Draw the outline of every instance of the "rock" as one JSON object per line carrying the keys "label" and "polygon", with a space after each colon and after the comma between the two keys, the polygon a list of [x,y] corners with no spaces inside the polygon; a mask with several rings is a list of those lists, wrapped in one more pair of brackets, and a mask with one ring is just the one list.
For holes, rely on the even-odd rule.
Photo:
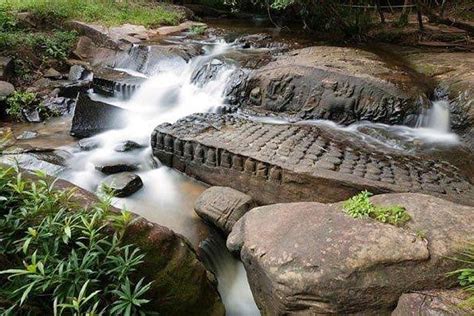
{"label": "rock", "polygon": [[[109,34],[108,28],[104,26],[95,24],[77,21],[68,21],[68,26],[79,33],[81,35],[90,39],[95,45],[99,46],[103,46],[112,49],[119,49],[120,47],[119,43],[115,40],[110,37]],[[81,47],[85,46],[82,42]]]}
{"label": "rock", "polygon": [[14,73],[14,62],[12,58],[10,57],[6,57],[0,56],[0,80],[6,80],[4,81],[10,80]]}
{"label": "rock", "polygon": [[159,35],[165,36],[186,31],[192,28],[192,27],[196,27],[201,26],[206,27],[206,25],[207,24],[198,22],[187,21],[185,22],[180,24],[176,26],[164,26],[157,29]]}
{"label": "rock", "polygon": [[[429,104],[427,95],[433,87],[420,86],[420,78],[414,78],[410,73],[389,65],[376,55],[359,49],[322,46],[291,51],[250,74],[246,84],[236,91],[236,102],[261,113],[270,112],[291,114],[303,119],[328,119],[343,124],[349,124],[358,121],[365,120],[390,124],[404,124],[412,114],[420,113],[422,107]],[[250,92],[259,86],[261,95],[250,97]]]}
{"label": "rock", "polygon": [[79,139],[78,145],[81,150],[85,151],[89,151],[97,148],[100,146],[100,142],[96,139],[92,138],[85,138],[80,140]]}
{"label": "rock", "polygon": [[143,183],[140,177],[134,173],[128,172],[123,172],[125,173],[114,174],[107,177],[101,182],[101,186],[104,186],[113,191],[113,195],[117,197],[127,197],[133,194],[143,187]]}
{"label": "rock", "polygon": [[[23,147],[17,147],[17,151],[15,154],[13,151],[7,152],[9,153],[3,152],[0,156],[0,164],[4,164],[21,167],[20,168],[34,172],[40,170],[44,172],[49,175],[55,176],[60,174],[66,170],[66,167],[64,165],[58,164],[58,160],[53,159],[55,152],[52,150],[48,152],[35,152],[36,149],[29,146],[25,146]],[[60,157],[55,157],[60,160]]]}
{"label": "rock", "polygon": [[363,190],[368,190],[373,193],[400,192],[422,192],[469,205],[474,205],[474,188],[465,174],[447,161],[416,157],[404,151],[392,151],[383,146],[369,146],[361,135],[346,133],[329,125],[271,124],[247,119],[238,114],[229,114],[223,115],[207,113],[188,116],[171,125],[167,123],[157,126],[151,138],[153,155],[165,165],[172,167],[211,185],[227,186],[250,195],[260,204],[301,201],[338,202],[348,198]]}
{"label": "rock", "polygon": [[197,214],[206,221],[212,223],[227,235],[228,235],[237,221],[246,213],[253,208],[257,206],[252,197],[248,195],[228,187],[211,187],[203,192],[199,197],[195,203],[194,209]]}
{"label": "rock", "polygon": [[118,161],[113,161],[109,162],[106,162],[98,164],[95,165],[95,169],[105,174],[114,174],[124,172],[135,171],[138,169],[138,165],[133,163],[122,162]]}
{"label": "rock", "polygon": [[43,119],[40,113],[40,110],[36,107],[34,108],[27,108],[22,109],[22,113],[24,118],[27,122],[34,123],[39,123],[43,121]]}
{"label": "rock", "polygon": [[117,152],[126,152],[131,151],[137,149],[143,148],[143,146],[133,141],[128,140],[118,144],[114,149]]}
{"label": "rock", "polygon": [[0,102],[4,101],[15,92],[15,89],[13,85],[8,82],[4,81],[0,81]]}
{"label": "rock", "polygon": [[398,205],[405,207],[412,218],[402,228],[382,223],[372,219],[356,219],[344,214],[342,204],[303,203],[279,204],[256,208],[249,212],[236,223],[226,243],[231,251],[239,253],[247,271],[248,278],[257,303],[263,314],[282,315],[297,311],[302,314],[347,314],[368,311],[385,311],[395,305],[399,297],[404,293],[436,288],[449,288],[458,282],[455,277],[447,277],[447,273],[459,269],[464,263],[451,259],[457,257],[474,235],[474,222],[465,220],[474,216],[474,208],[460,205],[427,195],[415,194],[386,194],[376,196],[371,199],[374,204],[383,206]]}
{"label": "rock", "polygon": [[44,77],[50,79],[60,79],[62,78],[62,74],[55,69],[54,68],[50,68],[44,73]]}
{"label": "rock", "polygon": [[92,66],[97,66],[99,65],[104,67],[109,66],[113,66],[113,63],[110,61],[114,61],[118,54],[118,50],[104,47],[98,47],[99,44],[95,42],[90,38],[85,36],[80,36],[73,53],[76,57],[83,61],[89,62]]}
{"label": "rock", "polygon": [[465,291],[458,289],[454,289],[452,290],[438,290],[424,291],[413,293],[403,294],[398,301],[397,308],[393,311],[392,316],[416,316],[420,315],[429,316],[439,316],[462,315],[474,315],[474,309],[470,309],[467,307],[462,307],[459,305],[469,297]]}
{"label": "rock", "polygon": [[73,113],[74,111],[75,104],[75,100],[67,98],[61,97],[53,97],[47,99],[43,101],[43,105],[46,109],[52,113],[57,116],[60,115],[68,115]]}
{"label": "rock", "polygon": [[80,138],[84,138],[92,136],[110,129],[116,129],[123,128],[126,124],[126,115],[127,111],[119,107],[98,101],[94,101],[87,95],[80,93],[76,103],[70,134],[75,137]]}
{"label": "rock", "polygon": [[106,96],[113,97],[117,97],[125,99],[129,99],[135,91],[139,90],[138,89],[145,80],[145,78],[141,77],[136,77],[129,74],[125,72],[107,68],[97,69],[94,75],[92,85],[94,92]]}
{"label": "rock", "polygon": [[68,80],[73,81],[78,81],[83,80],[87,78],[89,74],[85,68],[81,65],[76,65],[78,64],[71,66],[68,76]]}
{"label": "rock", "polygon": [[[215,284],[210,279],[211,274],[204,266],[189,243],[185,238],[166,227],[150,222],[136,214],[132,214],[133,220],[127,227],[123,236],[124,244],[134,244],[141,249],[145,256],[139,270],[135,274],[139,279],[143,277],[147,283],[152,281],[151,289],[147,293],[147,298],[151,301],[147,304],[147,308],[163,315],[202,315],[223,316],[225,311]],[[64,190],[73,190],[74,194],[72,198],[82,207],[87,208],[92,205],[99,202],[95,195],[66,181],[58,179],[54,182],[57,189]],[[120,214],[120,210],[111,206],[110,211]],[[31,179],[36,179],[35,175],[27,175]]]}
{"label": "rock", "polygon": [[246,35],[238,37],[234,42],[234,44],[239,46],[244,49],[253,48],[266,48],[276,50],[280,52],[286,51],[290,48],[287,44],[276,42],[270,34],[264,33],[258,33],[256,34]]}
{"label": "rock", "polygon": [[38,136],[38,132],[34,131],[24,131],[23,133],[16,137],[17,139],[22,140],[26,140],[36,138]]}

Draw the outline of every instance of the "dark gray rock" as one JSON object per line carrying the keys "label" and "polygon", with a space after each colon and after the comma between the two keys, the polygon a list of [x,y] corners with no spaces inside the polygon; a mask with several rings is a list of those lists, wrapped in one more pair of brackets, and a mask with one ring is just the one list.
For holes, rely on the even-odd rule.
{"label": "dark gray rock", "polygon": [[120,143],[116,146],[115,146],[114,150],[118,152],[126,152],[145,147],[133,141],[128,140]]}
{"label": "dark gray rock", "polygon": [[204,191],[195,202],[194,209],[197,214],[206,221],[212,223],[227,235],[228,235],[237,221],[250,210],[258,204],[248,195],[228,187],[215,187],[212,187]]}
{"label": "dark gray rock", "polygon": [[143,187],[143,183],[140,177],[134,173],[128,172],[122,172],[124,173],[114,174],[107,177],[100,184],[113,191],[113,195],[117,197],[126,197],[131,195],[136,192]]}
{"label": "dark gray rock", "polygon": [[27,122],[34,123],[39,123],[43,121],[43,117],[41,115],[40,110],[36,107],[37,108],[26,109],[22,109],[22,113],[24,118]]}
{"label": "dark gray rock", "polygon": [[80,93],[77,100],[70,134],[75,137],[80,138],[86,138],[111,129],[116,129],[123,128],[126,124],[126,115],[127,111],[116,106],[93,100],[87,95]]}
{"label": "dark gray rock", "polygon": [[474,208],[456,204],[431,196],[419,194],[385,194],[370,198],[374,204],[384,206],[397,205],[405,207],[412,218],[402,227],[384,224],[373,219],[356,219],[344,213],[342,204],[301,203],[279,204],[255,208],[237,222],[227,240],[227,245],[231,251],[239,253],[246,269],[250,285],[258,306],[264,315],[286,315],[296,311],[302,315],[338,314],[342,315],[360,312],[364,315],[366,310],[386,310],[394,305],[403,293],[439,288],[444,290],[458,283],[456,277],[447,277],[447,273],[463,267],[464,263],[454,260],[474,236],[474,222],[466,220],[474,215]]}
{"label": "dark gray rock", "polygon": [[114,174],[122,172],[126,172],[135,171],[138,169],[138,165],[133,163],[124,162],[116,161],[112,161],[110,162],[106,162],[99,164],[95,165],[95,169],[105,174]]}
{"label": "dark gray rock", "polygon": [[69,115],[73,113],[75,105],[75,101],[76,100],[63,97],[54,97],[50,98],[47,98],[47,99],[43,101],[43,106],[50,112],[57,116],[60,115]]}

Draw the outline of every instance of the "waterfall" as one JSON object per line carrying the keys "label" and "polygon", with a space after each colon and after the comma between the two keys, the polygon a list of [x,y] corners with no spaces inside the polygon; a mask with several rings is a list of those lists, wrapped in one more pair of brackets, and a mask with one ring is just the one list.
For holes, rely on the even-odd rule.
{"label": "waterfall", "polygon": [[430,129],[437,133],[447,134],[451,131],[450,125],[450,121],[449,102],[445,100],[439,100],[433,102],[431,108],[426,111],[419,116],[416,126],[418,128],[425,128]]}

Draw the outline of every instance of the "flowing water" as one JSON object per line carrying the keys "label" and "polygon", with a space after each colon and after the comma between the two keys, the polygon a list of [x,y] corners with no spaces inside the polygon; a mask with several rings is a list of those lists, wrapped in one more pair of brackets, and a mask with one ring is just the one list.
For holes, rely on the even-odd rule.
{"label": "flowing water", "polygon": [[[99,147],[90,151],[74,150],[72,158],[68,162],[70,168],[60,176],[83,188],[93,192],[99,191],[104,175],[94,168],[98,163],[123,161],[140,165],[138,175],[143,179],[144,188],[129,198],[113,199],[114,206],[127,208],[145,217],[149,220],[168,227],[188,238],[196,248],[201,245],[201,255],[216,274],[219,284],[218,288],[223,299],[228,315],[259,315],[250,290],[243,265],[229,254],[225,246],[216,234],[196,216],[193,210],[193,203],[206,186],[160,164],[152,158],[150,145],[150,134],[158,124],[165,122],[173,123],[177,120],[193,113],[214,111],[223,105],[226,83],[236,66],[222,65],[215,76],[206,83],[198,85],[192,82],[193,73],[208,63],[212,63],[214,57],[233,48],[222,41],[216,41],[203,46],[205,53],[186,62],[178,58],[169,58],[159,67],[147,59],[138,67],[133,57],[119,63],[119,68],[135,75],[138,70],[147,79],[129,101],[125,101],[92,94],[92,97],[127,109],[127,126],[123,129],[109,131],[91,138],[90,141],[98,143]],[[125,141],[134,141],[146,148],[123,153],[116,152],[115,147]],[[132,52],[138,48],[134,47]]]}

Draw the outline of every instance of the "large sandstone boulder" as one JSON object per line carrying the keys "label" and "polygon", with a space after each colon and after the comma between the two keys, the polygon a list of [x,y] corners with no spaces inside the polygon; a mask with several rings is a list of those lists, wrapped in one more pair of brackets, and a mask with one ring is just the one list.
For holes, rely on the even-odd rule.
{"label": "large sandstone boulder", "polygon": [[252,197],[229,187],[219,187],[215,186],[204,191],[199,197],[195,203],[194,209],[198,215],[206,221],[212,223],[227,235],[228,235],[237,221],[251,209],[256,206],[256,204]]}
{"label": "large sandstone boulder", "polygon": [[357,121],[366,120],[391,124],[412,123],[414,114],[420,112],[423,105],[427,103],[427,94],[429,87],[420,86],[419,80],[400,68],[386,63],[375,54],[360,49],[323,46],[294,50],[252,73],[246,86],[238,99],[244,105],[260,112],[270,111],[283,113],[309,119],[328,119],[341,123],[348,124]]}
{"label": "large sandstone boulder", "polygon": [[436,288],[448,288],[456,284],[456,278],[448,278],[446,273],[460,268],[461,262],[453,260],[466,245],[468,241],[474,239],[474,220],[474,208],[455,204],[438,198],[420,194],[387,194],[373,197],[371,201],[377,205],[399,205],[405,207],[412,218],[404,227],[397,227],[369,219],[355,219],[343,213],[342,204],[303,203],[279,204],[255,208],[236,223],[227,241],[230,251],[239,252],[248,274],[250,285],[258,306],[264,314],[281,315],[290,313],[313,314],[341,314],[372,310],[386,310],[394,307],[399,297],[404,293]]}
{"label": "large sandstone boulder", "polygon": [[450,290],[436,290],[426,291],[404,294],[400,297],[396,308],[391,315],[394,316],[443,316],[466,315],[474,315],[474,309],[470,309],[466,307],[461,306],[463,302],[468,298],[468,294],[464,291],[459,289],[454,289]]}

